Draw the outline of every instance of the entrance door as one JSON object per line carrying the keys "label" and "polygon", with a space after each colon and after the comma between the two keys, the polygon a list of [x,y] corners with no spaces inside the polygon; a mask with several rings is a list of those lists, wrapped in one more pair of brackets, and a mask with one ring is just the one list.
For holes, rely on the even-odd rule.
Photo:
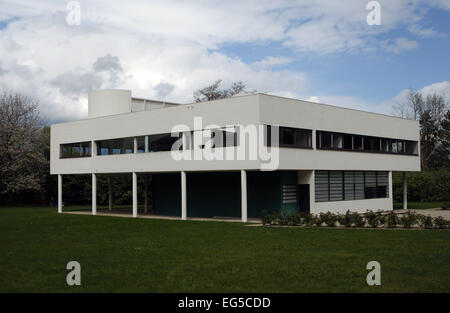
{"label": "entrance door", "polygon": [[308,184],[298,184],[297,187],[298,192],[297,193],[298,197],[299,211],[302,213],[309,213],[310,211],[310,185]]}

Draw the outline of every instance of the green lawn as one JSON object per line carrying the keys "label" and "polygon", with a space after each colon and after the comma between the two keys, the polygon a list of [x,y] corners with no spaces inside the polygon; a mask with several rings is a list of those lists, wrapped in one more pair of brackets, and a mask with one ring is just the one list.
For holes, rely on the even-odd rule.
{"label": "green lawn", "polygon": [[[441,208],[449,202],[408,202],[408,209],[424,209],[437,208]],[[400,203],[395,202],[394,205],[394,209],[403,209],[403,203],[399,202]]]}
{"label": "green lawn", "polygon": [[[257,227],[244,225],[240,223],[183,221],[57,214],[55,208],[1,207],[0,212],[0,292],[65,292],[69,291],[100,292],[429,292],[450,292],[450,230],[370,230],[352,229]],[[82,286],[69,288],[66,284],[66,263],[72,260],[80,261],[82,274]],[[373,260],[381,262],[382,286],[370,287],[366,285],[366,264]]]}

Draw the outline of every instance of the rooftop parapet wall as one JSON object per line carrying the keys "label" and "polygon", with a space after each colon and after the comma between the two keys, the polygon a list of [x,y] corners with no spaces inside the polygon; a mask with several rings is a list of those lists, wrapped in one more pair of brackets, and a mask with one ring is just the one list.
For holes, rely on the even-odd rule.
{"label": "rooftop parapet wall", "polygon": [[146,111],[166,107],[175,106],[179,104],[175,103],[155,100],[151,100],[140,98],[132,98],[131,90],[111,89],[106,89],[104,90],[95,90],[88,93],[88,118],[93,118],[136,112]]}
{"label": "rooftop parapet wall", "polygon": [[89,92],[88,97],[88,118],[93,118],[112,115],[127,113],[131,113],[131,90],[117,90],[97,90]]}

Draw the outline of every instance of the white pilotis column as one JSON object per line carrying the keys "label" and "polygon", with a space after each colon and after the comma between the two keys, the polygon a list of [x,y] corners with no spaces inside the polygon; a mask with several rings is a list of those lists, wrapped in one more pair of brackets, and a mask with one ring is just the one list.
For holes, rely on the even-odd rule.
{"label": "white pilotis column", "polygon": [[133,202],[133,206],[132,213],[133,217],[137,217],[137,174],[138,173],[134,172],[132,174],[132,190]]}
{"label": "white pilotis column", "polygon": [[62,213],[62,175],[60,174],[58,174],[58,207],[58,213]]}
{"label": "white pilotis column", "polygon": [[92,173],[92,215],[96,215],[97,211],[97,187],[96,174],[94,173]]}
{"label": "white pilotis column", "polygon": [[187,218],[187,207],[186,184],[186,173],[187,172],[183,171],[181,173],[181,216],[182,220],[186,220]]}
{"label": "white pilotis column", "polygon": [[109,211],[112,211],[113,201],[112,184],[112,177],[113,176],[109,175],[108,179],[108,183],[109,199]]}
{"label": "white pilotis column", "polygon": [[407,181],[406,172],[403,172],[403,209],[407,210],[406,209],[408,208],[407,203]]}
{"label": "white pilotis column", "polygon": [[247,222],[247,177],[246,172],[245,170],[241,170],[241,218],[242,222]]}

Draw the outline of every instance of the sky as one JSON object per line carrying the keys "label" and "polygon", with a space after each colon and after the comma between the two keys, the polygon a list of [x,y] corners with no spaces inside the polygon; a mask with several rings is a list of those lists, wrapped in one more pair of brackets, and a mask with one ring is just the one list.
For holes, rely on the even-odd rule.
{"label": "sky", "polygon": [[[249,90],[386,114],[393,114],[392,105],[405,102],[408,88],[421,91],[425,94],[440,93],[450,101],[450,0],[378,0],[379,6],[360,0],[319,1],[315,0],[291,1],[216,0],[176,1],[168,0],[120,1],[0,0],[0,91],[19,92],[39,101],[41,115],[50,123],[87,118],[87,95],[90,90],[109,88],[132,89],[132,96],[183,103],[192,103],[194,91],[222,78],[224,88],[236,81],[243,81]],[[379,16],[379,25],[373,23]]]}

